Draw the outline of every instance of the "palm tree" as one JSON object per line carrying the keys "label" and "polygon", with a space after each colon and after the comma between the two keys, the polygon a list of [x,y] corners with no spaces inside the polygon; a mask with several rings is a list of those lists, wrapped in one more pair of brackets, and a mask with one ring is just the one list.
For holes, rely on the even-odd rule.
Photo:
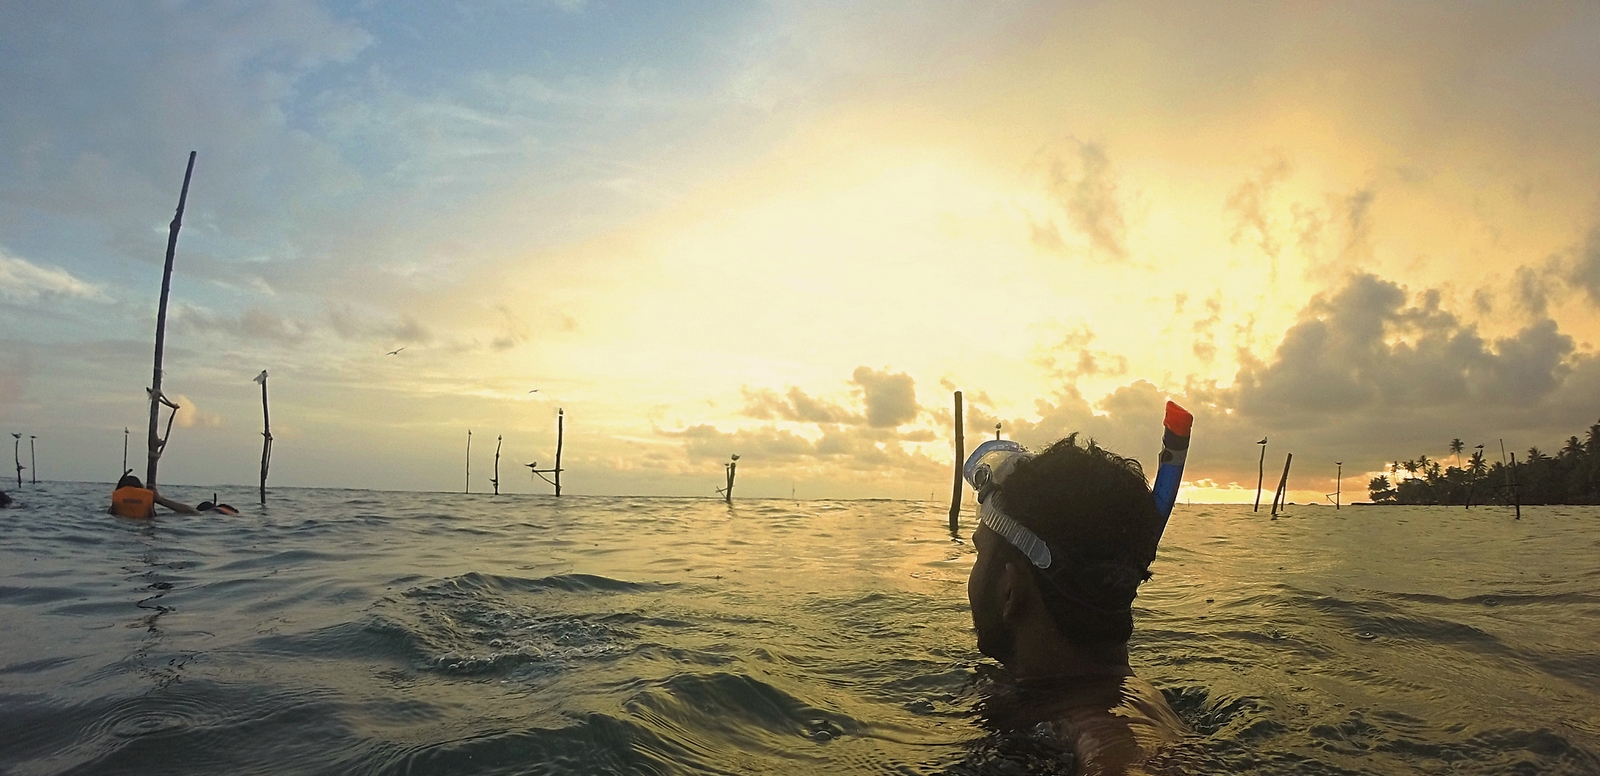
{"label": "palm tree", "polygon": [[1460,454],[1465,448],[1464,442],[1459,438],[1454,438],[1450,443],[1449,448],[1451,453],[1455,456],[1457,468],[1460,466]]}
{"label": "palm tree", "polygon": [[1527,462],[1531,463],[1547,459],[1547,457],[1538,447],[1530,447],[1527,452]]}
{"label": "palm tree", "polygon": [[1403,468],[1407,471],[1411,478],[1414,478],[1418,469],[1418,463],[1414,458],[1403,463]]}
{"label": "palm tree", "polygon": [[1475,450],[1469,459],[1468,467],[1470,472],[1476,476],[1482,476],[1487,469],[1482,450]]}
{"label": "palm tree", "polygon": [[1389,469],[1392,475],[1394,475],[1396,479],[1396,483],[1398,483],[1398,476],[1399,472],[1402,468],[1402,464],[1397,460],[1389,464]]}
{"label": "palm tree", "polygon": [[1576,435],[1569,437],[1566,444],[1560,452],[1560,456],[1564,458],[1570,458],[1575,460],[1582,457],[1585,451],[1582,441]]}
{"label": "palm tree", "polygon": [[1421,455],[1417,458],[1418,470],[1426,472],[1432,462],[1426,455]]}

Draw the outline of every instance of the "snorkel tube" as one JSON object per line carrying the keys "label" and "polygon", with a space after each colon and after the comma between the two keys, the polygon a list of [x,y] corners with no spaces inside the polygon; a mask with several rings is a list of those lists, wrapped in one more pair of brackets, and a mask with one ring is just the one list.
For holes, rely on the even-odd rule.
{"label": "snorkel tube", "polygon": [[1188,451],[1193,420],[1193,415],[1172,401],[1168,401],[1166,405],[1162,446],[1158,471],[1152,488],[1160,521],[1157,533],[1158,543],[1174,507]]}
{"label": "snorkel tube", "polygon": [[[980,524],[1000,534],[1040,569],[1050,568],[1054,559],[1049,546],[1039,537],[1003,512],[994,497],[1003,482],[1020,462],[1032,457],[1020,444],[1009,440],[990,440],[983,443],[971,453],[963,467],[963,477],[978,495]],[[1158,543],[1174,508],[1189,447],[1193,415],[1170,400],[1165,409],[1163,443],[1158,470],[1152,490],[1159,521],[1156,538]]]}

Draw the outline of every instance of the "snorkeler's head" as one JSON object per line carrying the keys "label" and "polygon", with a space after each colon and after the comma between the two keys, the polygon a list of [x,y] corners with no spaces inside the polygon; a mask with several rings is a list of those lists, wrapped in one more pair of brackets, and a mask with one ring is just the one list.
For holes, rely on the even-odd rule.
{"label": "snorkeler's head", "polygon": [[131,474],[125,474],[118,482],[116,487],[120,489],[126,487],[143,488],[142,482],[135,476]]}
{"label": "snorkeler's head", "polygon": [[[1092,442],[1080,446],[1074,433],[1035,455],[1020,454],[1003,466],[1004,476],[998,487],[980,488],[982,522],[977,532],[990,534],[979,542],[980,563],[974,566],[974,584],[983,587],[982,574],[998,574],[1006,564],[1026,570],[1059,631],[1069,641],[1088,647],[1124,644],[1132,633],[1131,605],[1139,584],[1149,577],[1148,568],[1155,556],[1160,523],[1153,497],[1138,462],[1116,455]],[[982,644],[987,616],[991,644],[1002,638],[991,613],[978,611],[982,604],[974,598],[974,617]],[[985,546],[1007,563],[982,563]]]}

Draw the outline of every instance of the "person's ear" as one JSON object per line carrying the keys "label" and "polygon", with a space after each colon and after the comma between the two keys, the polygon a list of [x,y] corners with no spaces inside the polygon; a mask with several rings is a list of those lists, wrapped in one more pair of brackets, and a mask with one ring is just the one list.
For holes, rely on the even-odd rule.
{"label": "person's ear", "polygon": [[1025,613],[1029,594],[1025,571],[1016,562],[1006,561],[1000,575],[999,590],[1002,606],[1001,612],[1004,619],[1012,622],[1020,620]]}

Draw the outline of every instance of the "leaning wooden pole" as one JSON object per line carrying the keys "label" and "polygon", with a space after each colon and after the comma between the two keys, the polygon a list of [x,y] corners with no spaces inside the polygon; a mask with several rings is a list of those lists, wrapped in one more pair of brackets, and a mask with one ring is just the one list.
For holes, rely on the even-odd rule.
{"label": "leaning wooden pole", "polygon": [[197,152],[191,151],[188,161],[179,200],[174,217],[170,224],[155,336],[153,372],[150,394],[147,465],[145,487],[154,488],[156,484],[158,465],[166,440],[158,435],[159,411],[163,401],[162,387],[165,329],[176,246]]}
{"label": "leaning wooden pole", "polygon": [[1258,462],[1258,486],[1253,509],[1253,512],[1258,512],[1264,480],[1264,458],[1266,446],[1264,441],[1260,445],[1261,449],[1260,458]]}
{"label": "leaning wooden pole", "polygon": [[270,422],[267,385],[268,371],[263,369],[255,379],[261,386],[263,409],[263,448],[259,476],[259,501],[261,505],[265,506],[266,486],[268,476],[273,438],[270,429]]}
{"label": "leaning wooden pole", "polygon": [[954,436],[955,446],[953,491],[948,520],[951,534],[959,532],[959,519],[962,496],[962,471],[965,460],[963,423],[963,397],[961,391],[954,391]]}
{"label": "leaning wooden pole", "polygon": [[724,490],[725,502],[731,504],[731,495],[734,484],[736,472],[736,463],[737,457],[735,456],[734,460],[726,464],[726,487]]}
{"label": "leaning wooden pole", "polygon": [[1287,480],[1292,462],[1292,453],[1288,453],[1286,457],[1285,465],[1281,479],[1276,491],[1272,509],[1273,516],[1276,517],[1280,507],[1286,506]]}
{"label": "leaning wooden pole", "polygon": [[15,464],[17,488],[20,489],[22,485],[22,473],[24,468],[20,463],[20,441],[21,435],[18,433],[12,433],[15,440],[14,449],[14,460]]}
{"label": "leaning wooden pole", "polygon": [[503,435],[497,435],[497,444],[494,462],[494,473],[491,481],[494,490],[494,494],[498,496],[498,487],[499,483],[498,470],[498,466],[500,458],[501,449],[503,442]]}
{"label": "leaning wooden pole", "polygon": [[36,436],[30,434],[30,484],[38,484],[37,472],[36,455],[35,443]]}

